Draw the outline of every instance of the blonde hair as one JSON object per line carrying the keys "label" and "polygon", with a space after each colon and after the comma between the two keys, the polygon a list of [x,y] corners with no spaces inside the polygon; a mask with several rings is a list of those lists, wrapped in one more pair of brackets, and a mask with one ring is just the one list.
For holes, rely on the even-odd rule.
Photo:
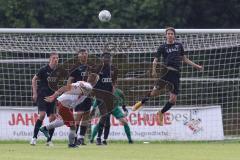
{"label": "blonde hair", "polygon": [[88,82],[92,84],[95,84],[99,79],[99,75],[95,73],[91,73],[88,75],[87,82]]}

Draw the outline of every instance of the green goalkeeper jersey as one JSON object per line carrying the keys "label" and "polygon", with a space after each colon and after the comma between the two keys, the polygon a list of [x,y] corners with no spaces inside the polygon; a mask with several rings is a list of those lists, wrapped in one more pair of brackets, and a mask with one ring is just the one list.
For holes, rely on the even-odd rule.
{"label": "green goalkeeper jersey", "polygon": [[[119,106],[123,106],[125,103],[125,97],[122,90],[118,88],[115,88],[115,89],[114,93],[113,93],[116,98],[118,99],[114,101],[114,108]],[[97,100],[95,99],[93,103],[93,108],[96,108],[98,104],[97,105]]]}

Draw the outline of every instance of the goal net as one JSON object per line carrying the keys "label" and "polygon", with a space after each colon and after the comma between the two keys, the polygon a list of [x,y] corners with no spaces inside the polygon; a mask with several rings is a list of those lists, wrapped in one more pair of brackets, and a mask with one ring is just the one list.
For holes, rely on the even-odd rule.
{"label": "goal net", "polygon": [[[154,83],[154,79],[150,75],[150,70],[153,57],[159,45],[165,41],[164,30],[158,29],[149,30],[141,29],[98,29],[75,29],[0,29],[0,108],[23,108],[35,106],[32,102],[31,94],[31,79],[40,67],[48,63],[48,54],[52,52],[57,52],[60,56],[60,63],[63,64],[76,56],[76,51],[80,48],[86,48],[90,54],[90,59],[97,61],[100,54],[105,50],[110,51],[113,56],[113,63],[117,66],[119,71],[118,80],[118,86],[125,92],[128,106],[133,105],[136,101],[141,99],[152,87]],[[197,71],[187,64],[182,64],[180,93],[175,107],[202,107],[220,105],[221,109],[225,136],[240,136],[240,30],[236,30],[190,29],[177,29],[177,40],[183,43],[186,56],[193,61],[204,66],[204,71]],[[166,103],[169,95],[162,95],[147,102],[146,107],[151,106],[151,108],[162,106]]]}

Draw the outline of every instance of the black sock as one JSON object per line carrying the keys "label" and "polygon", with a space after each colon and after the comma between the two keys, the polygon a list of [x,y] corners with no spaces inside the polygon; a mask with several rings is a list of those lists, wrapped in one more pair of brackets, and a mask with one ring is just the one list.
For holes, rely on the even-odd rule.
{"label": "black sock", "polygon": [[142,105],[143,104],[150,99],[150,93],[151,95],[150,91],[146,96],[147,97],[144,97],[141,101]]}
{"label": "black sock", "polygon": [[167,112],[174,104],[170,102],[167,102],[161,111],[163,113]]}
{"label": "black sock", "polygon": [[34,129],[34,133],[33,138],[37,138],[37,137],[39,130],[39,129],[42,125],[42,120],[38,119],[36,122]]}
{"label": "black sock", "polygon": [[54,129],[50,129],[49,132],[50,137],[48,138],[47,142],[51,141],[52,137],[54,133],[54,130],[56,129],[52,128]]}
{"label": "black sock", "polygon": [[87,126],[80,126],[80,136],[85,136],[87,130]]}
{"label": "black sock", "polygon": [[97,137],[100,138],[101,138],[103,130],[103,126],[105,126],[103,124],[99,124],[99,128]]}
{"label": "black sock", "polygon": [[110,126],[105,126],[104,131],[104,140],[108,139],[109,134],[110,130]]}
{"label": "black sock", "polygon": [[79,125],[76,125],[76,134],[77,134],[79,129]]}

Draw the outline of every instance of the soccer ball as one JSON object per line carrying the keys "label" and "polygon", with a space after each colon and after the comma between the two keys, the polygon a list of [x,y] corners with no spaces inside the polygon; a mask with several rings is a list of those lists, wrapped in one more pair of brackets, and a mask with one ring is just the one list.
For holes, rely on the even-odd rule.
{"label": "soccer ball", "polygon": [[100,11],[98,16],[100,21],[102,22],[106,22],[110,21],[111,17],[111,13],[107,10],[104,10]]}

